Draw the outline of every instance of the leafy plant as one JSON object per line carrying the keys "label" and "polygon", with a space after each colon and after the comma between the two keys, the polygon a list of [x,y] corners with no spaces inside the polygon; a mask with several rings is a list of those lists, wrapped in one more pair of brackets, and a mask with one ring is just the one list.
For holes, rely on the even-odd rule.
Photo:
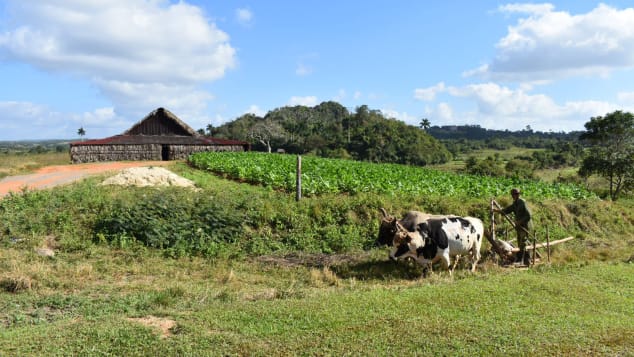
{"label": "leafy plant", "polygon": [[178,190],[153,190],[145,192],[139,201],[127,200],[117,200],[108,214],[101,217],[95,222],[95,236],[97,240],[104,239],[121,246],[126,246],[137,242],[149,247],[163,249],[169,256],[182,256],[192,254],[200,254],[212,256],[219,254],[225,244],[235,242],[242,232],[242,222],[240,213],[228,211],[227,206],[199,196],[186,195]]}
{"label": "leafy plant", "polygon": [[[594,194],[579,186],[573,184],[559,183],[550,184],[534,180],[514,178],[497,178],[475,175],[462,175],[425,168],[394,164],[376,164],[347,160],[322,158],[306,155],[302,160],[302,195],[311,196],[329,193],[344,193],[355,194],[363,192],[392,195],[403,194],[482,198],[498,196],[507,192],[512,187],[521,187],[527,197],[543,199],[549,198],[582,199],[596,197]],[[207,170],[234,179],[290,192],[295,190],[296,182],[295,173],[296,157],[291,155],[272,155],[254,152],[238,153],[223,153],[208,152],[193,154],[189,159],[190,163],[197,168]]]}

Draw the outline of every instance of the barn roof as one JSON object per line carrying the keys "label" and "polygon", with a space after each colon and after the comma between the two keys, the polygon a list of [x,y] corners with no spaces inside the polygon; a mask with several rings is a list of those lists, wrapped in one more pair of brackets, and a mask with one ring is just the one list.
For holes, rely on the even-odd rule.
{"label": "barn roof", "polygon": [[100,139],[89,140],[73,142],[71,145],[116,145],[139,144],[161,144],[184,145],[249,145],[244,141],[215,138],[201,135],[168,110],[163,108],[157,108],[122,134]]}
{"label": "barn roof", "polygon": [[122,135],[172,135],[191,136],[195,137],[200,135],[195,130],[182,121],[175,115],[169,111],[161,107],[151,112],[144,118],[135,124]]}
{"label": "barn roof", "polygon": [[243,141],[216,138],[199,135],[195,137],[183,136],[161,136],[155,135],[151,136],[141,135],[127,135],[117,135],[101,139],[87,140],[85,141],[73,142],[72,145],[117,145],[140,144],[161,144],[184,145],[248,145],[248,143]]}

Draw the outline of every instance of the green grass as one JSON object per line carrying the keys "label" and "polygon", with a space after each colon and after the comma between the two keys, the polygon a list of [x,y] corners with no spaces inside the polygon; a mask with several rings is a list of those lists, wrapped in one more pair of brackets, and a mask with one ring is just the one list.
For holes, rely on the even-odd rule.
{"label": "green grass", "polygon": [[48,153],[36,154],[31,153],[17,154],[4,154],[0,155],[0,177],[18,175],[29,173],[39,168],[52,165],[62,165],[71,163],[70,162],[69,152],[46,152]]}
{"label": "green grass", "polygon": [[[361,193],[354,195],[326,194],[295,201],[292,193],[231,181],[176,163],[170,169],[195,181],[202,190],[98,187],[103,175],[51,190],[13,194],[0,201],[0,336],[2,356],[76,355],[276,355],[564,355],[634,355],[634,253],[634,200],[617,201],[548,199],[530,201],[540,237],[548,225],[552,240],[571,235],[577,239],[554,247],[551,264],[543,263],[530,270],[503,269],[496,265],[483,244],[483,261],[475,275],[461,265],[451,278],[444,272],[421,278],[421,269],[413,264],[388,262],[386,248],[372,248],[382,206],[397,216],[412,208],[435,213],[470,214],[488,220],[488,200],[479,198]],[[183,249],[187,254],[172,254],[170,248],[156,249],[141,239],[107,240],[95,233],[98,221],[118,215],[146,213],[142,207],[178,207],[177,228],[198,221],[199,210],[210,203],[222,205],[217,218],[234,211],[241,217],[240,234],[229,242],[221,242],[214,253]],[[151,317],[176,323],[166,338],[155,328],[131,319]],[[45,246],[55,248],[56,256],[49,258],[38,256],[34,249]],[[164,233],[172,229],[166,220],[152,226]]]}
{"label": "green grass", "polygon": [[473,156],[480,160],[484,159],[490,156],[494,158],[497,154],[503,160],[510,160],[518,156],[531,156],[533,152],[539,151],[543,151],[543,149],[535,149],[516,147],[513,146],[506,150],[487,149],[477,150],[461,156],[461,159],[465,160],[469,157]]}
{"label": "green grass", "polygon": [[[445,274],[419,280],[417,268],[385,261],[383,251],[362,255],[358,261],[335,264],[326,268],[303,265],[274,264],[255,259],[230,261],[191,259],[166,260],[150,252],[135,254],[95,247],[84,253],[65,254],[50,260],[32,256],[22,251],[10,252],[14,260],[27,259],[42,281],[35,288],[17,293],[0,292],[0,337],[3,342],[3,355],[250,355],[387,355],[392,354],[457,355],[627,355],[634,352],[634,304],[634,265],[625,263],[600,263],[545,266],[526,271],[503,271],[489,264],[475,276],[461,271],[452,280]],[[161,339],[159,331],[128,319],[154,316],[176,322],[169,337]]]}

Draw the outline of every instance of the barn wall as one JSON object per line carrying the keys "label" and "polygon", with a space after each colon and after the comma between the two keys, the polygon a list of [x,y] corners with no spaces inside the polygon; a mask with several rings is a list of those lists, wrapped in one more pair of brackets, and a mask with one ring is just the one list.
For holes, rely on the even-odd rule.
{"label": "barn wall", "polygon": [[[213,151],[245,151],[242,145],[184,145],[147,144],[130,144],[126,145],[74,145],[70,147],[70,155],[72,163],[80,163],[110,161],[142,161],[147,160],[160,161],[164,159],[172,160],[180,160],[185,159],[191,154],[196,152]],[[165,158],[162,157],[164,145],[168,150],[168,156]]]}
{"label": "barn wall", "polygon": [[161,150],[162,146],[159,144],[139,144],[137,145],[78,145],[70,147],[70,155],[72,163],[98,162],[104,161],[133,161],[150,160],[161,161]]}
{"label": "barn wall", "polygon": [[244,147],[240,145],[222,145],[224,146],[216,145],[169,145],[169,160],[177,160],[186,159],[190,154],[198,152],[213,151],[244,151]]}

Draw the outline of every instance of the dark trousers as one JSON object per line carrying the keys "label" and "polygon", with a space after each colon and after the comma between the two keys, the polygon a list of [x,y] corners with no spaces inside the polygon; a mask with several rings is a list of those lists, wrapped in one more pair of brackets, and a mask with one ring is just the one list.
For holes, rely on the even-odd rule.
{"label": "dark trousers", "polygon": [[516,258],[517,261],[522,261],[526,264],[529,264],[529,255],[526,251],[526,244],[529,238],[529,232],[528,227],[524,226],[520,226],[518,225],[516,229],[518,240],[518,246],[520,250],[517,255]]}

